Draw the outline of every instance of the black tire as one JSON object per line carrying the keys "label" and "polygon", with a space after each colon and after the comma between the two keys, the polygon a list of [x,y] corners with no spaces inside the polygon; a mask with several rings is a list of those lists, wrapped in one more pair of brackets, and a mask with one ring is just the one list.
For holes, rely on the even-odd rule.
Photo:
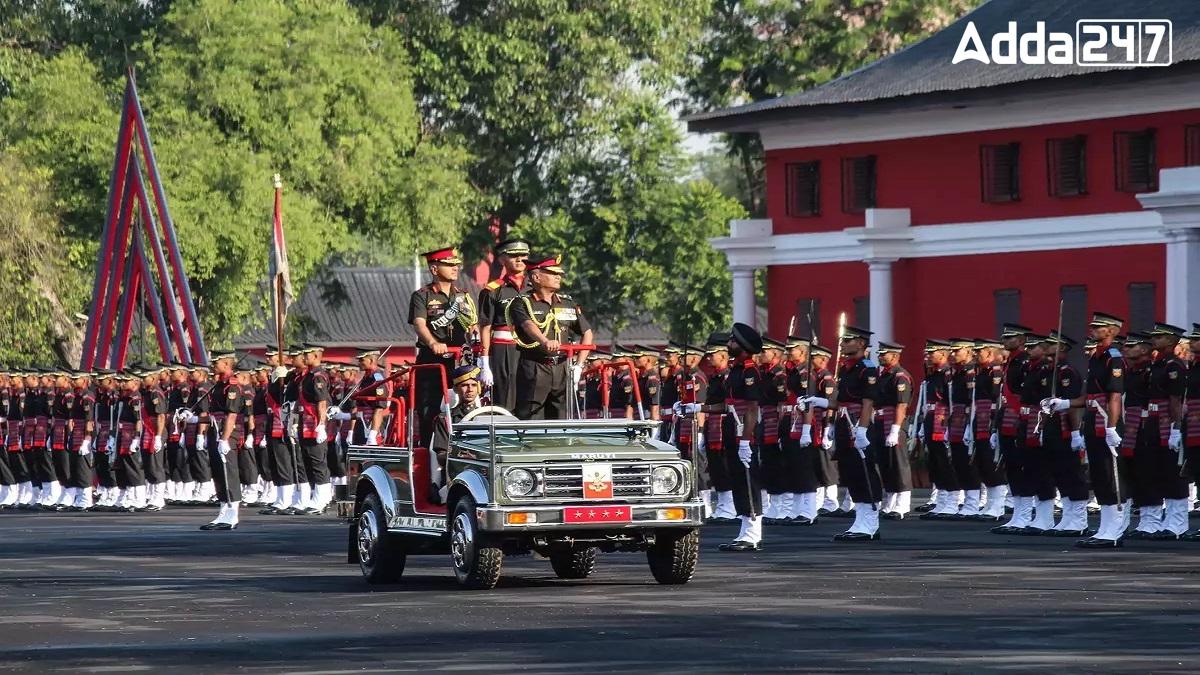
{"label": "black tire", "polygon": [[598,551],[595,547],[577,547],[573,549],[551,552],[549,558],[553,569],[558,578],[565,579],[584,579],[590,576],[594,571],[596,566]]}
{"label": "black tire", "polygon": [[699,557],[699,532],[696,528],[688,530],[660,530],[657,534],[655,544],[648,549],[647,558],[653,576],[658,583],[675,585],[686,584],[693,576]]}
{"label": "black tire", "polygon": [[401,536],[388,534],[387,523],[380,498],[374,493],[370,493],[363,502],[357,522],[357,557],[361,572],[369,584],[384,584],[397,582],[401,579],[406,563],[406,554]]}
{"label": "black tire", "polygon": [[467,589],[482,590],[494,588],[500,578],[503,559],[503,550],[480,532],[475,517],[475,504],[471,496],[464,496],[455,504],[449,525],[450,533],[450,551],[451,561],[459,585]]}

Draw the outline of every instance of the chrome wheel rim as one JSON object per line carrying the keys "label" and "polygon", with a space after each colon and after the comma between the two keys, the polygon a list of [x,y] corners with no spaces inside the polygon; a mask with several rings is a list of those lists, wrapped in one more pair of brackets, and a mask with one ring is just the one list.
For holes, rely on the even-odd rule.
{"label": "chrome wheel rim", "polygon": [[369,566],[373,564],[373,555],[376,543],[379,537],[377,521],[373,512],[369,510],[362,513],[359,518],[357,541],[359,558],[362,565]]}
{"label": "chrome wheel rim", "polygon": [[473,542],[473,525],[468,514],[462,513],[455,517],[452,528],[451,537],[451,554],[453,563],[457,569],[465,571],[468,566]]}

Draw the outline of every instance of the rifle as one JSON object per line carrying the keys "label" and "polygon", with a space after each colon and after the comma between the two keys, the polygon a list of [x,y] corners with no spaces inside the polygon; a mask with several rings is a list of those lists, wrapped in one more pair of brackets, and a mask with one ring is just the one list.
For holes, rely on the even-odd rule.
{"label": "rifle", "polygon": [[[978,386],[978,381],[976,381],[975,386],[971,387],[970,410],[969,416],[964,435],[964,443],[967,448],[969,457],[973,458],[975,453],[975,447],[974,428],[976,413],[976,398]],[[978,380],[978,363],[976,363],[976,380]]]}
{"label": "rifle", "polygon": [[[1058,379],[1057,372],[1057,367],[1061,344],[1057,342],[1062,340],[1062,326],[1064,301],[1060,300],[1058,319],[1058,325],[1056,333],[1056,341],[1055,352],[1052,360],[1051,377],[1051,386],[1050,399],[1056,398],[1057,384]],[[1035,425],[1034,433],[1040,436],[1043,430],[1042,425],[1044,417],[1048,415],[1048,413],[1043,405],[1039,409],[1037,421]]]}
{"label": "rifle", "polygon": [[908,440],[906,451],[911,458],[919,445],[922,443],[923,428],[925,413],[927,382],[923,379],[918,395],[915,409],[909,424],[910,430],[908,434]]}

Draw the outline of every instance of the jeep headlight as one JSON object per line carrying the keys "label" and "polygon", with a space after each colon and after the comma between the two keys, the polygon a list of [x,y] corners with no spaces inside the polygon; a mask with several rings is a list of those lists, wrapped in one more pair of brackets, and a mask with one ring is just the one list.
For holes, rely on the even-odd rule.
{"label": "jeep headlight", "polygon": [[669,466],[659,466],[652,471],[652,490],[653,494],[670,494],[675,492],[679,487],[682,481],[682,476],[677,468]]}
{"label": "jeep headlight", "polygon": [[504,485],[506,494],[511,497],[524,497],[533,494],[537,486],[537,482],[534,475],[531,471],[520,468],[508,469],[504,474]]}

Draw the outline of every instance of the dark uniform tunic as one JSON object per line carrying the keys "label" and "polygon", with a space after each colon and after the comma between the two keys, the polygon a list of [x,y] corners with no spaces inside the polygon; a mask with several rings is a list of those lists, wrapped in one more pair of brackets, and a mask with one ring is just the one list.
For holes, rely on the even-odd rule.
{"label": "dark uniform tunic", "polygon": [[1186,382],[1184,406],[1184,422],[1182,428],[1187,459],[1186,466],[1187,473],[1193,482],[1200,481],[1200,364],[1194,361],[1188,365]]}
{"label": "dark uniform tunic", "polygon": [[882,483],[878,468],[878,458],[874,442],[861,452],[855,448],[852,427],[865,422],[869,426],[870,420],[860,421],[864,401],[874,401],[878,396],[878,368],[872,360],[861,359],[848,359],[839,369],[835,426],[835,451],[838,461],[841,480],[847,488],[854,503],[876,504],[882,500]]}
{"label": "dark uniform tunic", "polygon": [[1187,373],[1185,364],[1171,353],[1155,359],[1151,362],[1149,370],[1149,401],[1142,431],[1139,435],[1135,457],[1138,464],[1137,473],[1139,478],[1146,478],[1148,497],[1155,502],[1159,499],[1186,499],[1188,495],[1188,481],[1180,476],[1177,453],[1167,448],[1171,424],[1170,411],[1172,399],[1180,399],[1184,396],[1187,383]]}
{"label": "dark uniform tunic", "polygon": [[[466,290],[453,286],[447,294],[432,283],[412,293],[407,321],[412,324],[419,318],[425,320],[428,329],[433,338],[449,347],[462,347],[466,345],[470,326],[475,323],[476,313],[474,302]],[[416,371],[415,400],[420,446],[427,447],[432,433],[434,421],[446,392],[442,387],[443,380],[448,384],[454,367],[454,356],[450,351],[440,356],[434,354],[429,346],[418,340],[417,345],[416,364],[441,364],[446,379],[439,377],[435,369],[421,368]]]}
{"label": "dark uniform tunic", "polygon": [[[91,388],[81,388],[75,390],[68,416],[71,423],[68,446],[70,451],[68,460],[70,464],[69,479],[65,486],[80,489],[90,489],[93,484],[95,460],[97,454],[95,444],[94,417],[96,410],[96,395]],[[92,439],[92,447],[86,457],[79,452],[85,439]],[[89,426],[93,427],[90,431]]]}
{"label": "dark uniform tunic", "polygon": [[1103,348],[1097,347],[1089,356],[1087,368],[1086,387],[1087,402],[1082,421],[1082,434],[1085,440],[1091,487],[1099,504],[1106,506],[1118,504],[1118,478],[1112,452],[1106,442],[1105,427],[1113,427],[1119,430],[1124,426],[1120,419],[1108,419],[1108,401],[1111,396],[1121,397],[1125,389],[1125,361],[1120,351],[1114,347]]}
{"label": "dark uniform tunic", "polygon": [[938,489],[953,492],[963,489],[953,465],[949,441],[950,403],[950,386],[953,376],[953,368],[949,364],[936,368],[927,368],[924,383],[925,409],[919,413],[924,416],[922,423],[923,444],[926,450],[929,466],[930,479]]}
{"label": "dark uniform tunic", "polygon": [[[839,465],[834,451],[825,452],[824,441],[827,435],[833,434],[833,412],[831,408],[814,408],[812,433],[816,477],[821,487],[835,487],[840,481]],[[813,383],[815,395],[830,402],[830,406],[835,405],[837,383],[832,371],[826,368],[814,368]]]}
{"label": "dark uniform tunic", "polygon": [[638,372],[637,382],[642,406],[641,414],[647,419],[651,419],[651,406],[657,404],[661,387],[661,380],[657,372],[657,368],[653,368],[648,370]]}
{"label": "dark uniform tunic", "polygon": [[975,442],[975,465],[985,487],[999,487],[1007,482],[998,448],[994,451],[990,446],[990,438],[999,417],[999,404],[1005,373],[1005,365],[1000,363],[978,363],[976,369],[975,392],[975,419],[973,427],[973,434]]}
{"label": "dark uniform tunic", "polygon": [[24,401],[24,450],[35,480],[42,483],[49,483],[57,480],[49,443],[52,414],[52,395],[47,388],[39,387],[27,388]]}
{"label": "dark uniform tunic", "polygon": [[609,405],[610,417],[625,417],[634,415],[633,408],[635,403],[634,390],[634,380],[631,368],[617,367],[611,370],[609,374],[610,379],[609,386],[610,390]]}
{"label": "dark uniform tunic", "polygon": [[163,448],[166,448],[166,426],[162,429],[157,429],[158,416],[168,414],[166,397],[158,386],[141,388],[141,402],[142,430],[140,446],[143,463],[143,469],[148,482],[154,484],[166,481],[165,459],[163,451],[155,451],[154,444],[155,438],[161,436],[163,441]]}
{"label": "dark uniform tunic", "polygon": [[[256,394],[255,387],[250,383],[240,385],[242,401],[242,407],[239,413],[239,423],[237,428],[240,433],[239,443],[234,448],[238,454],[239,474],[243,485],[251,485],[257,483],[259,477],[257,457],[254,445],[254,435],[253,424],[255,411],[254,406]],[[246,443],[249,439],[251,447],[247,450]]]}
{"label": "dark uniform tunic", "polygon": [[1159,430],[1150,423],[1148,408],[1150,401],[1150,360],[1139,362],[1128,361],[1125,366],[1124,423],[1121,433],[1122,440],[1118,453],[1118,465],[1121,479],[1122,493],[1127,499],[1132,499],[1134,506],[1140,507],[1161,504],[1161,495],[1155,500],[1154,495],[1158,493],[1155,478],[1157,465],[1153,450],[1144,449],[1143,434],[1157,435]]}
{"label": "dark uniform tunic", "polygon": [[21,387],[12,387],[9,393],[6,415],[7,423],[6,455],[9,470],[12,474],[14,484],[32,482],[33,476],[23,448],[24,438],[24,401],[26,393],[25,388]]}
{"label": "dark uniform tunic", "polygon": [[[1037,414],[1041,413],[1040,452],[1035,453],[1049,461],[1052,475],[1051,485],[1056,488],[1062,497],[1074,501],[1086,501],[1089,495],[1085,468],[1080,454],[1070,448],[1071,429],[1068,412],[1046,414],[1040,410],[1035,410],[1030,422],[1036,424]],[[1034,372],[1033,388],[1043,394],[1035,405],[1039,405],[1041,400],[1051,396],[1064,399],[1075,399],[1082,394],[1083,377],[1063,357],[1059,362],[1056,372],[1052,359],[1044,359]],[[1048,493],[1053,498],[1053,489],[1047,491],[1039,487],[1039,498]],[[1041,471],[1046,471],[1043,463]]]}
{"label": "dark uniform tunic", "polygon": [[1020,349],[1009,353],[1004,369],[1001,393],[1002,400],[997,410],[997,420],[996,424],[1001,455],[1010,491],[1013,496],[1026,497],[1034,496],[1034,490],[1028,483],[1028,472],[1026,466],[1028,459],[1028,453],[1020,430],[1023,426],[1021,412],[1022,406],[1021,393],[1030,364],[1030,358],[1027,351]]}
{"label": "dark uniform tunic", "polygon": [[733,423],[725,424],[729,417],[726,406],[727,391],[726,386],[730,371],[727,367],[721,370],[715,370],[709,373],[706,394],[701,400],[705,414],[704,430],[706,451],[707,477],[701,477],[706,485],[719,492],[726,492],[732,490],[732,479],[728,470],[727,454],[736,452],[737,446]]}
{"label": "dark uniform tunic", "polygon": [[112,459],[108,451],[108,444],[117,442],[115,436],[116,432],[115,419],[117,395],[110,389],[98,388],[96,392],[95,419],[96,424],[93,444],[94,450],[94,467],[98,486],[102,488],[116,488],[116,481]]}
{"label": "dark uniform tunic", "polygon": [[174,414],[179,410],[186,407],[186,401],[191,389],[187,382],[181,383],[172,382],[166,392],[167,400],[167,418],[168,432],[166,438],[166,471],[168,480],[181,483],[188,481],[187,460],[186,450],[183,440],[183,423],[177,424],[174,420]]}
{"label": "dark uniform tunic", "polygon": [[683,369],[680,365],[672,368],[663,368],[659,373],[661,385],[658,389],[658,398],[655,402],[659,407],[660,419],[664,421],[660,428],[659,439],[665,442],[670,442],[675,426],[673,405],[679,401],[679,392],[676,385],[677,374]]}
{"label": "dark uniform tunic", "polygon": [[[241,482],[236,445],[240,423],[239,417],[245,408],[242,388],[233,374],[212,383],[213,390],[210,396],[208,451],[210,458],[210,465],[216,469],[211,472],[218,499],[225,503],[239,502],[241,498]],[[224,437],[226,421],[230,417],[234,419],[233,430],[229,438],[229,452],[223,458],[219,450],[220,442]]]}
{"label": "dark uniform tunic", "polygon": [[761,478],[764,489],[771,495],[779,495],[786,492],[784,449],[781,440],[788,430],[780,428],[783,422],[781,408],[788,399],[787,383],[788,373],[781,361],[773,366],[763,366],[760,370],[761,384],[760,395],[760,423],[757,430],[761,467]]}
{"label": "dark uniform tunic", "polygon": [[[192,482],[204,483],[212,479],[212,469],[207,441],[207,429],[211,427],[210,411],[212,407],[212,396],[210,392],[215,384],[206,381],[192,385],[187,397],[187,407],[197,419],[197,422],[189,422],[184,425],[184,442],[188,455],[189,474],[188,480]],[[205,434],[205,447],[202,451],[196,446],[202,430]]]}
{"label": "dark uniform tunic", "polygon": [[311,367],[306,370],[300,378],[298,387],[300,459],[302,463],[305,480],[315,487],[329,482],[330,472],[328,461],[328,439],[324,442],[317,442],[317,426],[324,423],[319,418],[319,403],[330,402],[330,384],[327,372],[319,367]]}
{"label": "dark uniform tunic", "polygon": [[500,279],[489,282],[480,292],[478,305],[479,309],[479,326],[492,326],[489,350],[490,365],[493,376],[491,395],[492,404],[511,411],[516,407],[516,375],[519,363],[519,356],[514,340],[513,328],[506,321],[506,311],[508,304],[522,292],[524,285],[524,275],[513,276],[506,275]]}
{"label": "dark uniform tunic", "polygon": [[[877,384],[877,398],[874,402],[878,412],[872,430],[872,443],[879,451],[879,467],[883,489],[892,494],[912,491],[911,470],[907,448],[907,433],[905,427],[915,413],[911,406],[914,386],[911,374],[898,363],[893,366],[880,366]],[[900,431],[897,446],[888,448],[885,443],[891,428],[897,419],[897,406],[901,404],[906,404],[906,420]]]}
{"label": "dark uniform tunic", "polygon": [[0,418],[5,420],[0,425],[0,485],[16,485],[18,482],[13,474],[10,462],[8,445],[12,428],[20,424],[19,420],[11,423],[7,420],[10,411],[12,391],[8,386],[0,387]]}
{"label": "dark uniform tunic", "polygon": [[135,438],[140,444],[137,427],[141,420],[142,397],[140,392],[129,393],[121,390],[117,403],[117,455],[114,470],[118,487],[125,489],[145,485],[145,476],[142,464],[142,452],[133,450]]}
{"label": "dark uniform tunic", "polygon": [[974,392],[977,382],[978,369],[974,361],[966,364],[957,365],[953,368],[949,387],[951,411],[947,432],[951,455],[952,467],[959,490],[978,490],[981,483],[980,477],[974,461],[974,431],[968,427],[975,402]]}
{"label": "dark uniform tunic", "polygon": [[570,361],[565,352],[550,355],[524,327],[524,322],[532,320],[547,339],[565,342],[573,337],[581,338],[591,327],[579,306],[567,295],[555,294],[547,299],[531,292],[522,295],[511,301],[508,307],[508,317],[516,333],[520,357],[518,369],[516,416],[522,419],[564,419],[568,412],[570,375]]}
{"label": "dark uniform tunic", "polygon": [[730,367],[725,383],[726,403],[732,411],[725,419],[726,427],[732,431],[733,444],[725,451],[726,468],[731,481],[735,508],[739,516],[751,517],[762,513],[761,476],[761,448],[757,442],[752,444],[752,456],[749,468],[743,464],[738,453],[738,422],[741,421],[741,434],[745,437],[750,405],[757,403],[762,407],[764,385],[761,372],[751,358],[736,362]]}
{"label": "dark uniform tunic", "polygon": [[[676,401],[682,404],[703,404],[707,395],[708,377],[699,369],[681,366],[673,370],[670,381],[664,383],[662,390],[672,390],[672,407]],[[707,474],[707,453],[693,453],[695,436],[703,430],[698,426],[703,417],[703,413],[686,413],[672,418],[673,429],[670,437],[679,449],[683,457],[691,459],[703,465],[698,469],[703,477]],[[706,485],[698,489],[707,489]]]}
{"label": "dark uniform tunic", "polygon": [[66,452],[69,444],[69,421],[71,410],[74,404],[75,392],[73,388],[55,389],[53,396],[51,412],[52,416],[50,445],[52,450],[52,457],[54,469],[57,479],[64,486],[71,484],[70,459]]}

